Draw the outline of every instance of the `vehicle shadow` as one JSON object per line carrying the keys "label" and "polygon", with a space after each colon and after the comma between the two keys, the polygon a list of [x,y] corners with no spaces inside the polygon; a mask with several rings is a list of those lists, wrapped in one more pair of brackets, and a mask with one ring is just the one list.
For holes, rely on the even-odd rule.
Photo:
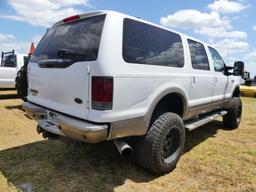
{"label": "vehicle shadow", "polygon": [[[46,140],[37,142],[0,151],[0,170],[9,182],[18,188],[22,188],[22,186],[29,185],[35,191],[112,191],[117,187],[122,185],[129,179],[136,183],[147,182],[155,179],[159,176],[152,174],[137,166],[134,162],[119,155],[112,142],[104,142],[97,144],[87,144],[63,138],[58,140]],[[186,134],[187,138],[184,153],[189,151],[208,138],[215,136],[219,128],[222,127],[217,120],[192,132]]]}
{"label": "vehicle shadow", "polygon": [[16,94],[9,94],[1,95],[0,93],[0,100],[4,100],[13,99],[19,99],[18,95]]}
{"label": "vehicle shadow", "polygon": [[198,145],[203,142],[209,138],[213,137],[217,134],[218,130],[227,130],[228,132],[228,129],[223,128],[223,126],[222,121],[219,121],[215,120],[203,126],[189,132],[186,132],[186,140],[184,149],[184,153],[188,152]]}
{"label": "vehicle shadow", "polygon": [[0,88],[0,91],[4,91],[15,90],[15,88]]}
{"label": "vehicle shadow", "polygon": [[16,99],[17,99],[19,98],[15,89],[13,88],[0,88],[0,100]]}
{"label": "vehicle shadow", "polygon": [[5,106],[5,108],[9,110],[13,110],[17,109],[23,111],[22,105],[13,105],[9,106]]}

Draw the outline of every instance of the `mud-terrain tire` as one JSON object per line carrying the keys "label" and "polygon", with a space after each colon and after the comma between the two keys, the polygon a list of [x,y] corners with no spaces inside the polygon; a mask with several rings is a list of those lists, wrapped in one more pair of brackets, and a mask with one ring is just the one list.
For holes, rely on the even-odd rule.
{"label": "mud-terrain tire", "polygon": [[236,129],[239,125],[241,121],[242,113],[242,103],[240,98],[238,97],[234,97],[229,103],[228,108],[226,109],[228,113],[227,114],[223,116],[223,124],[225,128],[232,129]]}
{"label": "mud-terrain tire", "polygon": [[139,165],[154,173],[158,174],[162,174],[167,173],[171,171],[175,168],[178,161],[183,151],[185,140],[185,130],[183,122],[179,115],[172,113],[168,112],[161,115],[153,122],[145,136],[137,138],[135,145],[135,150],[137,161]]}
{"label": "mud-terrain tire", "polygon": [[28,89],[27,76],[27,66],[23,66],[18,72],[15,80],[15,87],[17,91],[18,96],[23,100],[25,101],[28,99],[26,98],[28,94],[27,89]]}

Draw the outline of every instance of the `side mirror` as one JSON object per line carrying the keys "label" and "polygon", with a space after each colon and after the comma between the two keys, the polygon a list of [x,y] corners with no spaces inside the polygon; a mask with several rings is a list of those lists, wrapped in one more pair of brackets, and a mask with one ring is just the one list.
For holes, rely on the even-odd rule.
{"label": "side mirror", "polygon": [[233,75],[236,76],[243,76],[244,70],[244,62],[240,61],[236,61],[235,63],[234,61],[234,66]]}

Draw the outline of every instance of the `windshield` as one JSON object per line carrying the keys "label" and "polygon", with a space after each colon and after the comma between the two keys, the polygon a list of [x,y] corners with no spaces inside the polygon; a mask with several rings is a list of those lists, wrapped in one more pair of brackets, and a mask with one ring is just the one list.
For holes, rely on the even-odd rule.
{"label": "windshield", "polygon": [[89,61],[93,61],[97,59],[99,46],[104,22],[105,18],[105,15],[98,15],[100,16],[95,16],[83,19],[62,25],[54,27],[48,30],[38,45],[34,53],[31,58],[30,62],[37,62],[42,60],[55,59],[59,59],[61,58],[59,54],[60,50],[69,50],[75,53],[82,53],[87,56],[80,57],[80,59],[78,60],[76,56],[75,61]]}

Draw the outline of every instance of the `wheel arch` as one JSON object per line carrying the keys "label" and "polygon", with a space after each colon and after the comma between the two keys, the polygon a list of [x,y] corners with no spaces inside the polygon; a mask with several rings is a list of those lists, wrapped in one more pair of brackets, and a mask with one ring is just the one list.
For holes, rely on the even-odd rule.
{"label": "wheel arch", "polygon": [[[161,112],[172,112],[177,114],[182,118],[184,118],[188,112],[188,97],[185,91],[178,87],[173,87],[170,89],[166,89],[162,91],[158,94],[152,102],[150,106],[147,114],[146,117],[148,124],[147,122],[148,127],[154,118],[154,114],[155,116],[157,114],[157,110],[162,109],[161,107],[165,106],[163,111]],[[172,102],[168,103],[168,101],[174,101],[176,102]],[[182,107],[177,109],[176,107],[180,107],[180,106]]]}

